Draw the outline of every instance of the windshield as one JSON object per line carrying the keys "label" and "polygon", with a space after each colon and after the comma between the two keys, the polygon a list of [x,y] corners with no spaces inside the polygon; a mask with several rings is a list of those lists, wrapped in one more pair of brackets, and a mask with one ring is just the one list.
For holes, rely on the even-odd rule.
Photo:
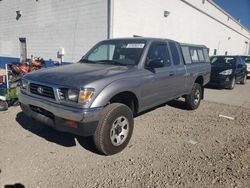
{"label": "windshield", "polygon": [[245,63],[250,64],[250,57],[244,57],[244,59]]}
{"label": "windshield", "polygon": [[212,65],[221,66],[231,66],[236,64],[236,59],[235,57],[225,56],[217,56],[219,57],[214,56],[216,57],[211,57],[211,63]]}
{"label": "windshield", "polygon": [[97,63],[104,64],[125,65],[137,65],[140,59],[140,57],[143,51],[146,41],[144,40],[111,40],[109,41],[105,41],[100,43],[93,49],[84,57],[80,60],[80,62],[87,63]]}

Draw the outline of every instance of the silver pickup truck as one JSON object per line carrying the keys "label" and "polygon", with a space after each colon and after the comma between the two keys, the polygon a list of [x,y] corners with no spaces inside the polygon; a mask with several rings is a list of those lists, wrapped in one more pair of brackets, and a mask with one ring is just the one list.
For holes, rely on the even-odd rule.
{"label": "silver pickup truck", "polygon": [[98,150],[105,155],[109,155],[117,153],[123,150],[127,145],[132,135],[134,123],[133,117],[144,111],[152,108],[171,100],[181,97],[185,98],[187,109],[193,110],[199,107],[200,102],[204,95],[204,91],[203,86],[209,82],[211,68],[209,63],[208,50],[205,46],[199,45],[181,44],[173,40],[149,38],[127,38],[123,39],[115,39],[102,41],[95,45],[78,63],[41,70],[28,74],[22,79],[21,90],[19,97],[20,105],[24,113],[30,117],[60,131],[67,132],[82,136],[93,136],[94,142]]}

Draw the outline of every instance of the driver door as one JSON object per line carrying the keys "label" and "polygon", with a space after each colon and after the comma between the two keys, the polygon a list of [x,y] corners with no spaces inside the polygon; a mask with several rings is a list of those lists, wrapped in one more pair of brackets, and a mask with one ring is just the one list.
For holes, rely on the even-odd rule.
{"label": "driver door", "polygon": [[[142,94],[141,94],[143,102],[143,107],[141,108],[147,109],[163,103],[167,101],[173,97],[175,93],[175,84],[174,80],[175,70],[171,62],[170,54],[167,42],[156,42],[152,43],[147,54],[146,62],[145,63],[146,69],[148,73],[142,88]],[[156,68],[152,68],[148,67],[148,63],[154,60],[159,60],[163,62],[164,66],[162,67]]]}

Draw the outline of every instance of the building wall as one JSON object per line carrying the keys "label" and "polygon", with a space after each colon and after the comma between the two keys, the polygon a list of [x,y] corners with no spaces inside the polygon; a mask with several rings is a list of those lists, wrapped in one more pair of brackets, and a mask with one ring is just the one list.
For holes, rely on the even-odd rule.
{"label": "building wall", "polygon": [[[0,64],[8,61],[17,60],[20,56],[20,46],[19,38],[26,38],[28,57],[32,56],[39,56],[45,59],[59,60],[57,57],[57,52],[60,48],[64,48],[65,52],[64,61],[69,62],[74,62],[80,59],[82,55],[98,41],[111,37],[131,37],[135,35],[150,37],[161,37],[173,39],[181,42],[188,43],[204,44],[210,48],[210,54],[211,56],[216,48],[218,54],[223,54],[227,51],[230,54],[245,54],[249,52],[250,34],[246,29],[220,9],[213,3],[206,0],[69,0],[2,0],[0,3]],[[111,20],[109,20],[108,3],[111,2]],[[170,15],[164,18],[164,11],[169,11]],[[20,11],[21,17],[17,19],[16,11]]]}
{"label": "building wall", "polygon": [[[114,9],[112,22],[113,26],[112,33],[113,37],[130,37],[136,35],[150,37],[161,37],[168,38],[187,43],[204,44],[210,48],[210,55],[214,54],[214,49],[216,49],[218,54],[225,54],[226,50],[229,55],[238,54],[247,54],[249,50],[250,32],[212,2],[205,0],[135,0],[113,0],[113,5]],[[169,16],[164,17],[164,11],[170,12]]]}
{"label": "building wall", "polygon": [[[107,0],[36,0],[2,0],[0,3],[0,57],[20,57],[20,49],[19,38],[24,37],[26,38],[28,58],[32,55],[42,57],[47,60],[50,59],[57,60],[57,52],[60,48],[64,48],[65,54],[64,61],[71,62],[79,60],[89,48],[97,42],[106,38],[108,34],[108,11]],[[16,19],[17,14],[16,13],[19,9],[21,15],[20,19]]]}

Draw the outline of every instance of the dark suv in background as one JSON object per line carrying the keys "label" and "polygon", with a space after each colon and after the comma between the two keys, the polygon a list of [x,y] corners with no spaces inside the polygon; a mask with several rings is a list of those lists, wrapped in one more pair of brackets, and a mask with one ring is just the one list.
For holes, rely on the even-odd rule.
{"label": "dark suv in background", "polygon": [[235,84],[239,82],[242,84],[246,84],[247,72],[247,67],[245,62],[243,56],[212,56],[211,59],[211,76],[209,85],[212,86],[218,86],[223,88],[234,89]]}

